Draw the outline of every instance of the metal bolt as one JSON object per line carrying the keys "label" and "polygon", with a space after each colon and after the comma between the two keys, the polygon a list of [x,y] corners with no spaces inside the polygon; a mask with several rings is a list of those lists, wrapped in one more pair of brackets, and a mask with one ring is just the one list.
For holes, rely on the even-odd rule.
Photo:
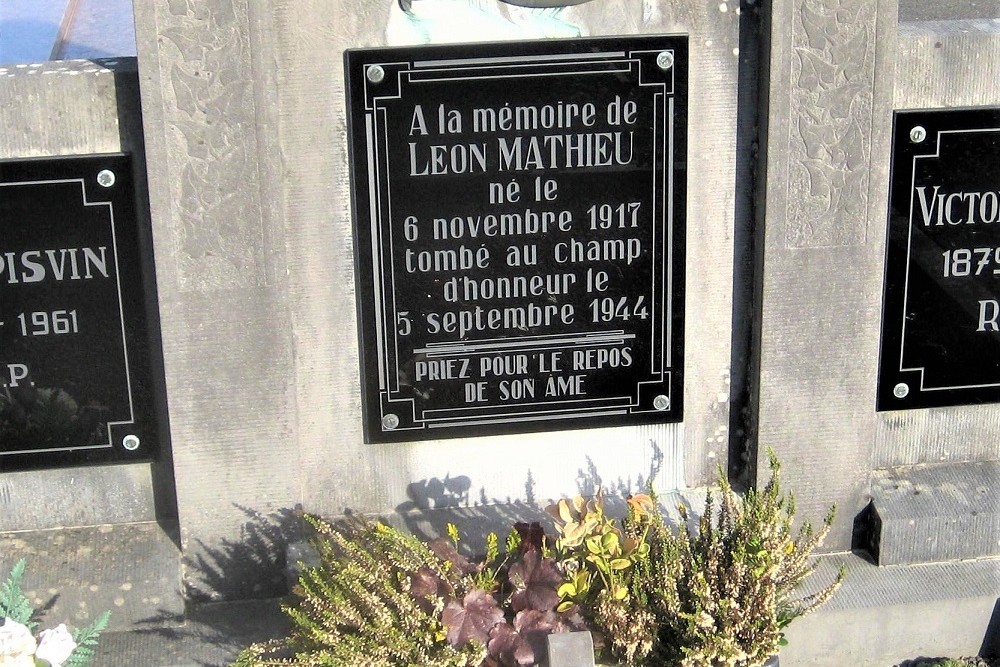
{"label": "metal bolt", "polygon": [[124,437],[122,441],[122,445],[125,449],[129,451],[133,451],[137,450],[140,446],[140,440],[138,436],[131,434]]}
{"label": "metal bolt", "polygon": [[657,395],[653,401],[653,405],[656,410],[663,411],[670,409],[670,400],[668,396],[662,395]]}
{"label": "metal bolt", "polygon": [[893,394],[896,398],[901,399],[905,398],[909,393],[909,386],[905,383],[898,383],[893,390]]}
{"label": "metal bolt", "polygon": [[99,185],[108,188],[114,185],[116,181],[116,175],[111,171],[106,169],[100,171],[97,175],[96,179]]}
{"label": "metal bolt", "polygon": [[385,77],[385,71],[382,66],[376,64],[368,67],[365,74],[370,82],[377,84],[383,81]]}
{"label": "metal bolt", "polygon": [[672,51],[665,51],[658,54],[656,58],[656,64],[660,69],[665,70],[672,68],[674,61],[674,55]]}
{"label": "metal bolt", "polygon": [[924,127],[920,126],[916,126],[911,129],[909,136],[912,143],[918,143],[922,142],[926,139],[927,133]]}
{"label": "metal bolt", "polygon": [[382,420],[382,424],[385,430],[393,430],[399,426],[400,421],[398,416],[394,414],[390,413],[383,416]]}

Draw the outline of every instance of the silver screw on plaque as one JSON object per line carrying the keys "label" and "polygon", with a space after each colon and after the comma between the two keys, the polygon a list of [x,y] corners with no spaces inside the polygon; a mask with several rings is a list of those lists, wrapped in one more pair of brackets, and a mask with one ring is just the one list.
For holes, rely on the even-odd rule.
{"label": "silver screw on plaque", "polygon": [[896,398],[901,399],[905,398],[909,393],[909,388],[907,384],[903,383],[900,383],[895,386],[893,390],[893,394]]}
{"label": "silver screw on plaque", "polygon": [[385,70],[379,65],[370,65],[366,71],[366,75],[369,81],[376,84],[382,82],[385,77]]}
{"label": "silver screw on plaque", "polygon": [[665,51],[658,54],[656,58],[656,64],[660,69],[665,70],[672,68],[674,61],[674,53],[669,51]]}
{"label": "silver screw on plaque", "polygon": [[662,395],[657,395],[653,401],[653,405],[656,410],[663,411],[670,409],[670,400],[668,396]]}
{"label": "silver screw on plaque", "polygon": [[382,422],[384,429],[389,430],[393,430],[399,426],[400,421],[398,416],[394,414],[390,413],[383,416]]}
{"label": "silver screw on plaque", "polygon": [[138,436],[131,434],[124,437],[122,441],[122,445],[125,449],[129,451],[133,451],[137,450],[140,446],[140,440]]}
{"label": "silver screw on plaque", "polygon": [[100,171],[97,175],[96,179],[99,185],[108,188],[114,185],[116,181],[116,177],[114,172],[105,169]]}
{"label": "silver screw on plaque", "polygon": [[909,136],[912,143],[919,143],[923,142],[926,138],[927,134],[926,130],[921,126],[916,126],[911,129]]}

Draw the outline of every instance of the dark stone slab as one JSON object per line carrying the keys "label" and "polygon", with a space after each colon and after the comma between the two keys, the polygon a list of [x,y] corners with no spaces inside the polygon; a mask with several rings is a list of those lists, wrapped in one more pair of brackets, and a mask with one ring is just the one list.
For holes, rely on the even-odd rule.
{"label": "dark stone slab", "polygon": [[687,69],[686,37],[634,37],[350,51],[346,54],[366,439],[376,442],[672,421],[682,418]]}
{"label": "dark stone slab", "polygon": [[1000,402],[1000,108],[919,112],[897,112],[895,120],[877,409],[890,410]]}
{"label": "dark stone slab", "polygon": [[147,309],[151,261],[141,255],[130,158],[126,154],[0,162],[0,471],[91,463],[148,461],[157,450]]}

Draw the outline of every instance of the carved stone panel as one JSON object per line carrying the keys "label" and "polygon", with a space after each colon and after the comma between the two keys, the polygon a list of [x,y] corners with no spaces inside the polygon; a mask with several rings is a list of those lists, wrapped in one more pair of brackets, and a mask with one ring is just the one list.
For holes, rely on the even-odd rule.
{"label": "carved stone panel", "polygon": [[261,226],[257,138],[254,131],[256,113],[253,96],[253,77],[247,27],[247,7],[239,0],[217,0],[196,3],[190,0],[170,0],[157,10],[161,85],[163,93],[165,134],[171,156],[171,180],[173,213],[178,230],[176,240],[182,291],[252,287],[266,284],[263,231]]}
{"label": "carved stone panel", "polygon": [[791,121],[789,125],[788,192],[785,243],[790,248],[850,246],[865,244],[868,195],[868,167],[871,145],[874,50],[872,43],[876,6],[867,0],[804,0],[794,14],[792,32]]}

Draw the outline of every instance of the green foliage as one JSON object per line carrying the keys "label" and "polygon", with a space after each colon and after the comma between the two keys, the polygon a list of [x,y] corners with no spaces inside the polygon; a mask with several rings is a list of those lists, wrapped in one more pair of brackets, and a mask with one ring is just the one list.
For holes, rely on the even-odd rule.
{"label": "green foliage", "polygon": [[[249,647],[240,654],[235,667],[350,665],[361,667],[469,667],[481,664],[486,652],[484,645],[474,642],[457,648],[448,643],[440,617],[445,603],[441,594],[459,593],[468,583],[466,575],[451,563],[443,560],[418,540],[377,522],[350,521],[336,526],[313,516],[306,517],[319,537],[315,541],[321,561],[318,567],[304,569],[296,589],[298,603],[283,607],[295,626],[291,637]],[[431,585],[434,591],[412,596],[411,587]]]}
{"label": "green foliage", "polygon": [[[828,532],[834,516],[832,509],[819,532],[806,523],[794,534],[792,527],[795,511],[794,497],[781,491],[779,463],[772,451],[770,455],[771,478],[763,490],[750,490],[741,501],[720,472],[718,500],[710,491],[696,533],[685,525],[675,534],[657,517],[649,533],[650,558],[630,584],[641,592],[636,596],[652,614],[645,633],[655,632],[649,652],[644,656],[636,652],[629,664],[668,665],[682,667],[758,667],[778,651],[783,641],[782,629],[797,617],[807,614],[830,598],[842,582],[844,571],[825,589],[805,598],[796,598],[793,591],[815,569],[809,557]],[[680,507],[682,517],[687,521],[687,509]]]}
{"label": "green foliage", "polygon": [[553,560],[543,554],[539,524],[518,524],[506,543],[509,550],[501,554],[499,537],[488,535],[485,561],[472,563],[458,552],[460,537],[457,528],[449,524],[446,537],[426,543],[381,524],[357,520],[334,525],[307,515],[316,531],[320,565],[304,569],[295,592],[299,599],[283,608],[295,626],[290,637],[251,646],[241,653],[234,667],[299,666],[328,665],[370,667],[469,667],[535,664],[542,660],[546,634],[582,628],[580,618],[574,614],[559,614],[554,610],[562,577]]}
{"label": "green foliage", "polygon": [[687,526],[687,510],[680,508],[685,525],[675,532],[664,524],[655,495],[640,494],[628,499],[628,514],[619,521],[604,514],[603,498],[563,500],[549,508],[559,535],[552,546],[538,524],[517,524],[502,546],[496,534],[487,537],[485,560],[473,563],[459,553],[460,534],[449,524],[446,537],[425,543],[378,523],[352,521],[335,525],[307,516],[316,531],[321,565],[304,569],[297,590],[298,600],[284,609],[295,625],[291,637],[248,647],[233,667],[348,665],[360,667],[499,667],[535,665],[542,660],[546,634],[593,628],[598,650],[629,667],[758,667],[779,650],[784,626],[826,601],[840,585],[844,572],[818,594],[797,598],[794,590],[815,568],[809,557],[831,528],[833,510],[817,532],[808,523],[793,531],[794,497],[781,491],[779,462],[771,452],[771,478],[765,487],[739,498],[719,471],[720,492],[707,494],[705,511],[694,531]]}
{"label": "green foliage", "polygon": [[26,566],[26,559],[21,559],[14,566],[9,576],[0,587],[0,619],[7,618],[26,626],[33,632],[38,623],[33,620],[34,610],[26,596],[22,592],[21,583]]}
{"label": "green foliage", "polygon": [[[564,499],[546,509],[554,517],[556,530],[560,535],[555,544],[556,557],[567,577],[558,591],[561,599],[559,610],[565,610],[576,604],[589,607],[604,590],[614,601],[624,601],[628,596],[628,572],[638,560],[644,559],[648,554],[649,548],[645,541],[645,530],[635,518],[646,513],[652,502],[646,494],[630,499],[631,524],[627,519],[621,527],[604,513],[603,495],[601,491],[589,501],[578,495],[571,501]],[[628,531],[628,526],[637,527]]]}
{"label": "green foliage", "polygon": [[88,667],[91,663],[98,645],[100,635],[107,627],[110,621],[111,615],[110,611],[104,611],[90,626],[73,632],[73,638],[77,646],[63,667]]}
{"label": "green foliage", "polygon": [[[39,624],[35,619],[36,614],[29,600],[23,593],[21,584],[26,566],[26,560],[22,559],[15,564],[9,576],[0,587],[0,619],[8,618],[27,627],[33,634]],[[73,640],[77,645],[63,667],[88,667],[93,659],[99,640],[101,632],[107,628],[111,615],[110,611],[105,611],[89,626],[72,633]]]}
{"label": "green foliage", "polygon": [[628,514],[619,523],[605,514],[601,490],[589,501],[578,495],[572,501],[562,500],[546,509],[555,519],[555,527],[560,536],[556,542],[556,553],[564,574],[564,582],[558,591],[561,597],[560,610],[577,604],[587,621],[598,633],[598,644],[605,643],[618,659],[629,661],[636,655],[644,655],[652,645],[649,612],[645,610],[640,589],[631,584],[637,572],[648,563],[650,547],[646,540],[655,507],[653,499],[644,493],[628,498]]}

